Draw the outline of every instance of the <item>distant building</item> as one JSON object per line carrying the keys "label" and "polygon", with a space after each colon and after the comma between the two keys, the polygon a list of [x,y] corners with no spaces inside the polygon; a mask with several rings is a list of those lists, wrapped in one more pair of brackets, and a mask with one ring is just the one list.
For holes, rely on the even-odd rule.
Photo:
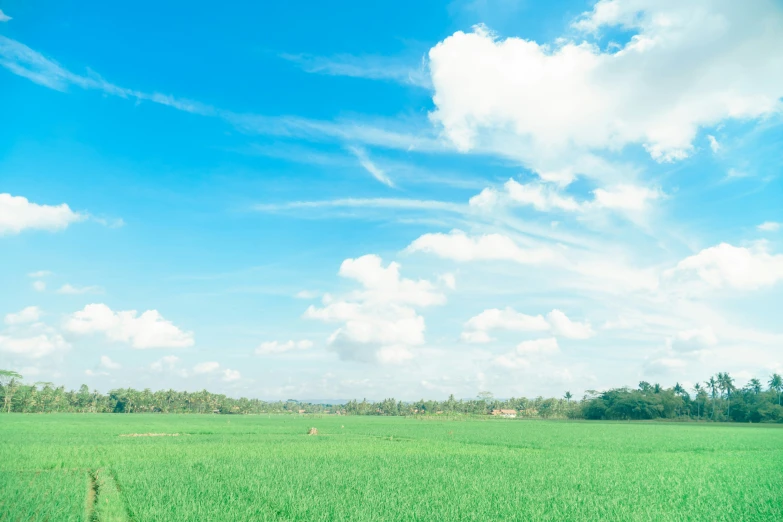
{"label": "distant building", "polygon": [[299,409],[298,412],[300,414],[304,414],[305,412],[305,410],[303,409]]}
{"label": "distant building", "polygon": [[517,411],[512,409],[496,409],[491,411],[491,415],[506,418],[517,418]]}

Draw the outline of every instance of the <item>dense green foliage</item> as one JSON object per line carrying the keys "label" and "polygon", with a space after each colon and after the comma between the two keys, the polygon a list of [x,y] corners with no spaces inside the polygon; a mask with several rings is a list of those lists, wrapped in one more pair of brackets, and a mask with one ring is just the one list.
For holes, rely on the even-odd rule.
{"label": "dense green foliage", "polygon": [[704,385],[695,384],[692,396],[678,384],[668,390],[642,381],[637,389],[615,389],[600,393],[594,393],[582,403],[582,414],[585,419],[608,419],[637,420],[662,418],[667,419],[687,418],[742,422],[783,422],[783,407],[781,403],[783,384],[779,375],[774,374],[769,380],[766,392],[759,379],[751,379],[745,387],[739,389],[734,386],[733,379],[726,372],[709,379]]}
{"label": "dense green foliage", "polygon": [[[282,520],[379,521],[447,520],[552,520],[761,521],[783,519],[783,427],[777,425],[539,421],[520,421],[482,417],[388,417],[315,415],[21,415],[0,416],[0,521],[84,520],[130,520],[138,522]],[[179,436],[121,436],[153,433]],[[318,428],[318,436],[305,435],[312,426]],[[88,492],[97,492],[91,505]]]}
{"label": "dense green foliage", "polygon": [[678,384],[669,389],[642,381],[637,389],[623,388],[600,392],[590,391],[580,400],[572,400],[571,392],[566,392],[563,398],[515,398],[500,400],[485,392],[477,399],[457,400],[452,396],[445,401],[425,400],[406,402],[391,399],[375,402],[353,400],[345,404],[328,405],[304,403],[295,400],[267,402],[258,399],[234,398],[206,391],[190,392],[119,389],[103,394],[84,385],[77,391],[67,391],[50,383],[24,384],[18,374],[0,370],[0,394],[4,411],[26,413],[81,412],[104,413],[213,413],[236,414],[281,413],[337,413],[353,415],[385,415],[389,416],[466,414],[485,415],[496,409],[514,409],[520,417],[621,420],[678,419],[748,422],[783,422],[783,380],[779,374],[772,375],[766,384],[752,378],[746,386],[738,390],[729,374],[721,373],[702,384],[696,384],[690,393]]}

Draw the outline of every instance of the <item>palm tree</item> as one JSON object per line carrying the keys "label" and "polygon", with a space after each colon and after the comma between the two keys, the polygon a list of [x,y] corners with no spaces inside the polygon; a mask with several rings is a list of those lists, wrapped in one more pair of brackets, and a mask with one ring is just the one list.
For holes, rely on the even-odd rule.
{"label": "palm tree", "polygon": [[718,381],[720,389],[725,392],[727,400],[727,417],[731,416],[730,415],[731,397],[731,393],[735,388],[733,384],[734,379],[726,372],[718,374]]}
{"label": "palm tree", "polygon": [[703,390],[702,386],[698,383],[696,383],[693,387],[693,389],[696,395],[697,413],[697,417],[701,418],[700,417],[700,406],[701,406],[698,400],[700,394]]}
{"label": "palm tree", "polygon": [[11,405],[11,401],[13,394],[19,386],[19,381],[21,381],[22,377],[19,373],[9,370],[0,370],[0,384],[4,389],[4,399],[6,411],[10,414]]}
{"label": "palm tree", "polygon": [[783,377],[776,373],[771,376],[769,383],[769,389],[777,392],[778,396],[778,402],[781,406],[781,393],[783,393]]}
{"label": "palm tree", "polygon": [[755,378],[753,378],[748,382],[747,387],[749,389],[755,394],[760,394],[762,389],[762,385],[759,379]]}
{"label": "palm tree", "polygon": [[33,384],[36,387],[41,386],[40,395],[44,414],[47,412],[47,407],[51,402],[50,397],[52,396],[53,386],[54,386],[52,382],[44,381],[39,381]]}
{"label": "palm tree", "polygon": [[566,391],[564,395],[564,397],[566,400],[569,405],[572,398],[573,397],[570,391]]}
{"label": "palm tree", "polygon": [[711,392],[712,406],[712,412],[711,417],[714,421],[715,407],[715,402],[716,394],[719,384],[715,377],[711,376],[709,380],[705,384]]}

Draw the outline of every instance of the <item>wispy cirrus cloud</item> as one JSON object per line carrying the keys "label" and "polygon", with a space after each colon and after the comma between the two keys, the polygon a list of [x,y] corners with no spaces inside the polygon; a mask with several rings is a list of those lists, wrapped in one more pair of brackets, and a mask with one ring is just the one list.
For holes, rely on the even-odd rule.
{"label": "wispy cirrus cloud", "polygon": [[91,294],[98,294],[103,293],[103,288],[99,286],[93,285],[80,287],[69,284],[65,284],[57,290],[58,294],[74,295]]}
{"label": "wispy cirrus cloud", "polygon": [[374,163],[369,157],[366,151],[360,147],[352,146],[354,147],[349,147],[349,151],[357,158],[361,166],[366,170],[377,180],[385,185],[393,188],[395,186],[393,182],[386,173],[386,172]]}
{"label": "wispy cirrus cloud", "polygon": [[121,87],[109,82],[93,71],[88,71],[87,75],[76,74],[63,67],[55,61],[19,42],[0,35],[0,66],[4,67],[16,75],[26,78],[40,85],[59,91],[66,91],[69,86],[74,86],[89,90],[98,90],[108,95],[132,99],[139,101],[149,101],[160,104],[170,106],[176,109],[203,115],[214,115],[217,111],[212,107],[196,102],[158,93],[146,93],[132,89]]}
{"label": "wispy cirrus cloud", "polygon": [[274,117],[256,114],[243,114],[226,111],[219,111],[219,116],[239,130],[252,134],[260,134],[317,141],[334,141],[346,143],[360,143],[365,145],[409,151],[432,152],[447,152],[454,149],[440,139],[425,119],[415,121],[395,119],[337,119],[332,121],[311,119],[293,116]]}
{"label": "wispy cirrus cloud", "polygon": [[83,74],[74,73],[50,58],[13,39],[0,35],[0,66],[37,84],[63,92],[73,86],[139,102],[150,102],[197,115],[219,118],[242,132],[323,141],[336,141],[344,143],[357,143],[388,148],[406,150],[443,151],[450,149],[435,133],[424,119],[415,123],[396,120],[370,121],[356,119],[328,121],[289,116],[270,116],[248,113],[238,113],[196,101],[157,92],[146,92],[120,86],[106,80],[93,70]]}
{"label": "wispy cirrus cloud", "polygon": [[402,84],[429,89],[431,85],[425,57],[419,58],[418,62],[414,59],[409,59],[372,55],[358,56],[347,54],[340,54],[329,57],[306,54],[297,54],[281,53],[279,57],[295,64],[308,73],[391,81]]}
{"label": "wispy cirrus cloud", "polygon": [[397,198],[341,198],[337,199],[314,201],[295,201],[282,203],[260,204],[253,206],[254,210],[262,212],[271,212],[302,209],[333,208],[373,208],[442,211],[456,213],[463,213],[469,210],[466,205],[444,201]]}

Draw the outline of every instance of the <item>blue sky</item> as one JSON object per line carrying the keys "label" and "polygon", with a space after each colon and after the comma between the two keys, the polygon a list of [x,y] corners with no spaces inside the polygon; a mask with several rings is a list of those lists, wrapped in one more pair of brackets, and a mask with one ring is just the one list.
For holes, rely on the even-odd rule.
{"label": "blue sky", "polygon": [[123,386],[209,390],[265,398],[470,397],[485,389],[498,396],[551,395],[654,381],[691,383],[718,371],[731,371],[741,381],[783,369],[781,324],[783,151],[783,5],[778,1],[641,1],[605,0],[597,2],[469,1],[444,3],[245,5],[222,9],[201,3],[135,4],[132,11],[104,3],[46,4],[11,0],[0,5],[0,249],[0,366],[19,370],[27,379],[107,389]]}

